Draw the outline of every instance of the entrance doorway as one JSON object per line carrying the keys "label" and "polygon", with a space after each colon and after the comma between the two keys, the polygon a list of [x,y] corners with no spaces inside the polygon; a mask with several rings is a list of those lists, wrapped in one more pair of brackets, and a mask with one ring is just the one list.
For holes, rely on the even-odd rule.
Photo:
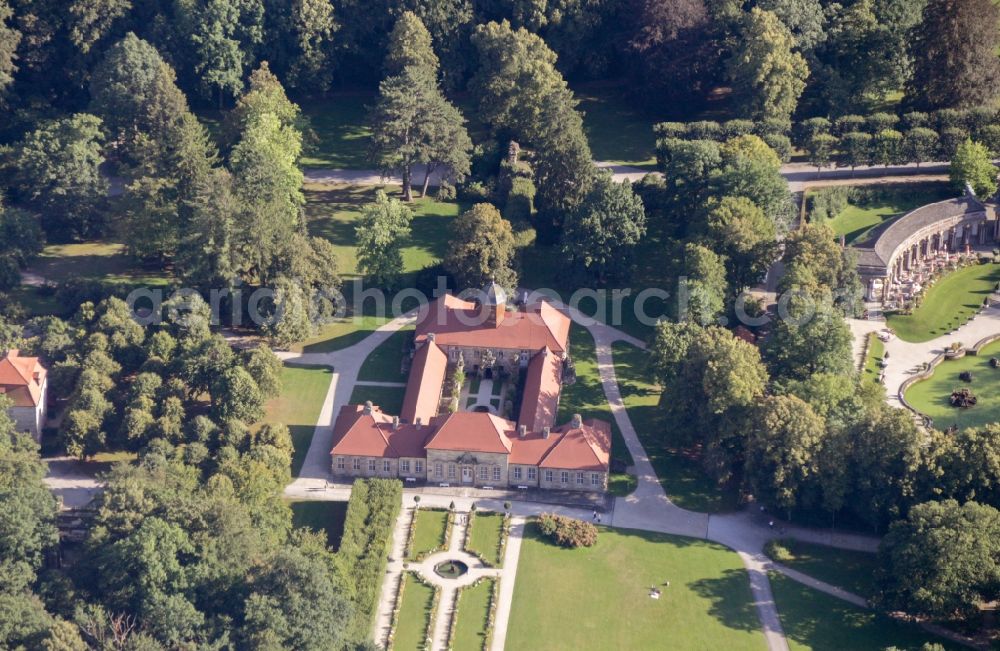
{"label": "entrance doorway", "polygon": [[473,483],[473,469],[470,467],[462,467],[462,482],[470,484]]}

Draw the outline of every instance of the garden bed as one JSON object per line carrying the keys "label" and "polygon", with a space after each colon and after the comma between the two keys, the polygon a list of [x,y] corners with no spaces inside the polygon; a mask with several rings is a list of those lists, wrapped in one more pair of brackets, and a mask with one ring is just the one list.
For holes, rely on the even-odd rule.
{"label": "garden bed", "polygon": [[473,584],[461,589],[456,596],[456,603],[450,622],[448,649],[460,651],[488,651],[492,640],[495,616],[498,599],[499,581],[491,577],[483,577]]}
{"label": "garden bed", "polygon": [[440,550],[447,549],[451,534],[452,526],[452,512],[443,509],[417,508],[414,512],[414,516],[411,522],[405,556],[408,560],[419,561]]}
{"label": "garden bed", "polygon": [[501,567],[507,539],[510,516],[498,513],[473,511],[469,515],[469,524],[466,530],[466,539],[463,544],[466,551],[478,557],[488,567]]}
{"label": "garden bed", "polygon": [[[905,389],[904,397],[907,404],[920,413],[932,419],[936,429],[945,429],[953,425],[961,429],[981,426],[1000,421],[1000,369],[991,367],[990,361],[992,357],[1000,357],[1000,342],[992,342],[981,349],[978,354],[970,354],[959,359],[943,361],[935,367],[929,377],[914,383]],[[958,388],[970,388],[978,399],[976,405],[966,408],[954,408],[950,403],[951,393]],[[963,382],[959,376],[966,371],[972,374],[972,382]]]}
{"label": "garden bed", "polygon": [[410,651],[430,649],[435,612],[440,598],[440,589],[430,585],[413,572],[402,572],[397,598],[396,607],[393,612],[391,628],[387,648],[391,650]]}

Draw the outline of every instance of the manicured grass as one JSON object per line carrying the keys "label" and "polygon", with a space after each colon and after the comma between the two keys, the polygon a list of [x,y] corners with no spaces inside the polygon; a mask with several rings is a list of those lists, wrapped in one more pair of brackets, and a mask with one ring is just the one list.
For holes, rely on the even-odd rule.
{"label": "manicured grass", "polygon": [[468,541],[468,550],[478,554],[489,563],[496,567],[502,566],[503,560],[499,555],[499,543],[503,526],[504,516],[498,513],[477,513],[472,519],[471,530]]}
{"label": "manicured grass", "polygon": [[[871,597],[875,592],[875,573],[878,565],[876,554],[835,548],[827,546],[803,542],[792,539],[774,541],[766,550],[770,557],[786,566],[866,598]],[[776,548],[782,549],[780,553],[773,553]]]}
{"label": "manicured grass", "polygon": [[408,328],[396,332],[391,335],[380,345],[371,352],[365,360],[359,372],[358,380],[369,381],[406,382],[406,377],[401,372],[401,363],[404,355],[403,346],[413,338],[413,330]]}
{"label": "manicured grass", "polygon": [[458,598],[458,615],[456,621],[452,648],[456,651],[481,651],[484,646],[488,620],[489,607],[495,579],[487,578],[477,584],[461,589]]}
{"label": "manicured grass", "polygon": [[[576,382],[563,388],[560,400],[557,422],[561,424],[569,421],[574,413],[579,413],[585,418],[595,418],[604,420],[610,423],[612,428],[612,463],[616,461],[626,466],[631,466],[633,461],[613,417],[599,377],[594,340],[587,330],[573,322],[570,333],[570,354],[576,368]],[[609,490],[614,488],[616,495],[625,494],[621,492],[630,488],[634,490],[635,483],[625,478],[624,473],[612,473],[609,479]]]}
{"label": "manicured grass", "polygon": [[281,371],[282,387],[281,394],[267,403],[264,422],[283,423],[289,427],[294,448],[292,463],[292,476],[298,475],[312,439],[316,424],[332,378],[332,370],[327,367],[310,367],[285,365]]}
{"label": "manicured grass", "polygon": [[321,353],[332,352],[346,348],[358,343],[372,333],[380,325],[387,320],[371,316],[360,316],[349,316],[321,326],[316,335],[307,340],[291,345],[289,351],[304,353]]}
{"label": "manicured grass", "polygon": [[344,530],[344,526],[347,509],[347,502],[321,501],[294,501],[289,504],[292,510],[293,526],[297,528],[306,527],[315,531],[325,533],[328,546],[335,552],[339,547]]}
{"label": "manicured grass", "polygon": [[[559,650],[592,649],[765,649],[765,644],[751,596],[748,577],[735,553],[715,543],[642,531],[601,528],[597,543],[593,548],[563,549],[540,538],[535,525],[529,525],[522,545],[510,620],[517,623],[508,629],[507,648]],[[658,600],[648,597],[651,586],[656,586],[663,592]]]}
{"label": "manicured grass", "polygon": [[352,392],[350,404],[361,404],[370,399],[374,405],[379,406],[385,414],[397,415],[401,412],[405,394],[405,387],[387,387],[356,385]]}
{"label": "manicured grass", "polygon": [[[992,369],[989,364],[990,357],[1000,356],[1000,342],[995,342],[983,348],[978,355],[969,355],[957,360],[945,360],[935,368],[932,376],[913,385],[905,393],[905,398],[914,408],[933,419],[935,428],[943,430],[954,424],[961,429],[981,426],[1000,421],[1000,369]],[[952,391],[958,388],[970,388],[979,400],[976,405],[965,409],[952,407],[949,401]],[[973,382],[967,383],[960,380],[958,375],[969,370],[973,376]]]}
{"label": "manicured grass", "polygon": [[646,365],[648,357],[645,351],[619,341],[612,346],[617,379],[628,414],[661,484],[670,499],[684,509],[714,513],[733,510],[737,507],[738,497],[736,490],[721,488],[702,471],[698,451],[672,446],[659,406],[661,390],[647,379]]}
{"label": "manicured grass", "polygon": [[366,123],[366,105],[373,104],[376,98],[372,92],[348,92],[334,94],[326,98],[301,103],[303,115],[308,118],[315,140],[307,139],[304,153],[299,164],[304,168],[367,169],[374,167],[367,159],[368,141],[371,132]]}
{"label": "manicured grass", "polygon": [[[357,265],[355,228],[363,206],[373,200],[377,188],[336,185],[307,184],[305,188],[307,221],[310,234],[327,238],[333,243],[337,256],[339,273],[347,278],[358,275]],[[456,202],[439,202],[431,197],[415,199],[409,206],[414,214],[411,224],[411,234],[402,251],[405,273],[415,272],[440,261],[448,249],[450,238],[450,225],[453,219],[469,206]],[[384,188],[390,196],[398,196],[399,188]]]}
{"label": "manicured grass", "polygon": [[421,582],[409,572],[405,572],[402,586],[403,596],[396,624],[393,648],[402,651],[414,651],[425,648],[424,645],[430,624],[430,618],[434,595],[433,588]]}
{"label": "manicured grass", "polygon": [[598,83],[582,85],[574,89],[576,97],[580,100],[579,109],[584,113],[584,128],[595,160],[622,164],[654,170],[656,165],[655,154],[655,138],[652,127],[656,120],[642,113],[635,102],[627,97],[625,86]]}
{"label": "manicured grass", "polygon": [[858,197],[849,200],[850,205],[842,212],[826,222],[838,236],[843,235],[847,244],[863,242],[874,228],[893,220],[921,206],[953,197],[957,194],[946,183],[912,183],[867,189],[860,192]]}
{"label": "manicured grass", "polygon": [[945,640],[927,633],[915,626],[893,620],[869,610],[860,609],[834,597],[809,588],[779,574],[771,573],[770,580],[783,628],[792,650],[833,651],[882,651],[890,646],[909,651],[918,651],[925,642],[941,644],[948,649],[955,648]]}
{"label": "manicured grass", "polygon": [[[966,322],[981,309],[984,299],[993,291],[1000,279],[1000,264],[974,264],[949,273],[937,280],[926,292],[920,305],[909,315],[895,313],[887,314],[887,324],[902,340],[910,342],[924,342],[948,333]],[[963,342],[969,346],[976,342]]]}
{"label": "manicured grass", "polygon": [[448,521],[448,511],[435,509],[417,509],[414,534],[408,558],[412,559],[437,548],[443,544],[445,538]]}
{"label": "manicured grass", "polygon": [[880,362],[884,354],[885,350],[884,344],[878,337],[876,333],[869,333],[865,362],[863,370],[863,377],[878,383],[881,372]]}

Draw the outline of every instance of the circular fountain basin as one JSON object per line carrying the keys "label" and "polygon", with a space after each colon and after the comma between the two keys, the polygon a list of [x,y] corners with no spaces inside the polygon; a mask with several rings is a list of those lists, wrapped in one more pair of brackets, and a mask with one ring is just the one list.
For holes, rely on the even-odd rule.
{"label": "circular fountain basin", "polygon": [[434,572],[440,577],[448,579],[456,579],[468,572],[468,567],[466,563],[456,560],[446,560],[434,566]]}

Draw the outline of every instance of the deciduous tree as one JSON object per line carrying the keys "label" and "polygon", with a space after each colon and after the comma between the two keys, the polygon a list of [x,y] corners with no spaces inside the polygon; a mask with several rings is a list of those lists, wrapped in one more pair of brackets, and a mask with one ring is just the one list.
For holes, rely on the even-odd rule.
{"label": "deciduous tree", "polygon": [[456,280],[461,288],[482,288],[491,280],[512,292],[517,286],[517,274],[515,270],[516,244],[511,225],[492,204],[479,203],[463,213],[453,222],[452,229],[451,247],[443,262],[445,268]]}

